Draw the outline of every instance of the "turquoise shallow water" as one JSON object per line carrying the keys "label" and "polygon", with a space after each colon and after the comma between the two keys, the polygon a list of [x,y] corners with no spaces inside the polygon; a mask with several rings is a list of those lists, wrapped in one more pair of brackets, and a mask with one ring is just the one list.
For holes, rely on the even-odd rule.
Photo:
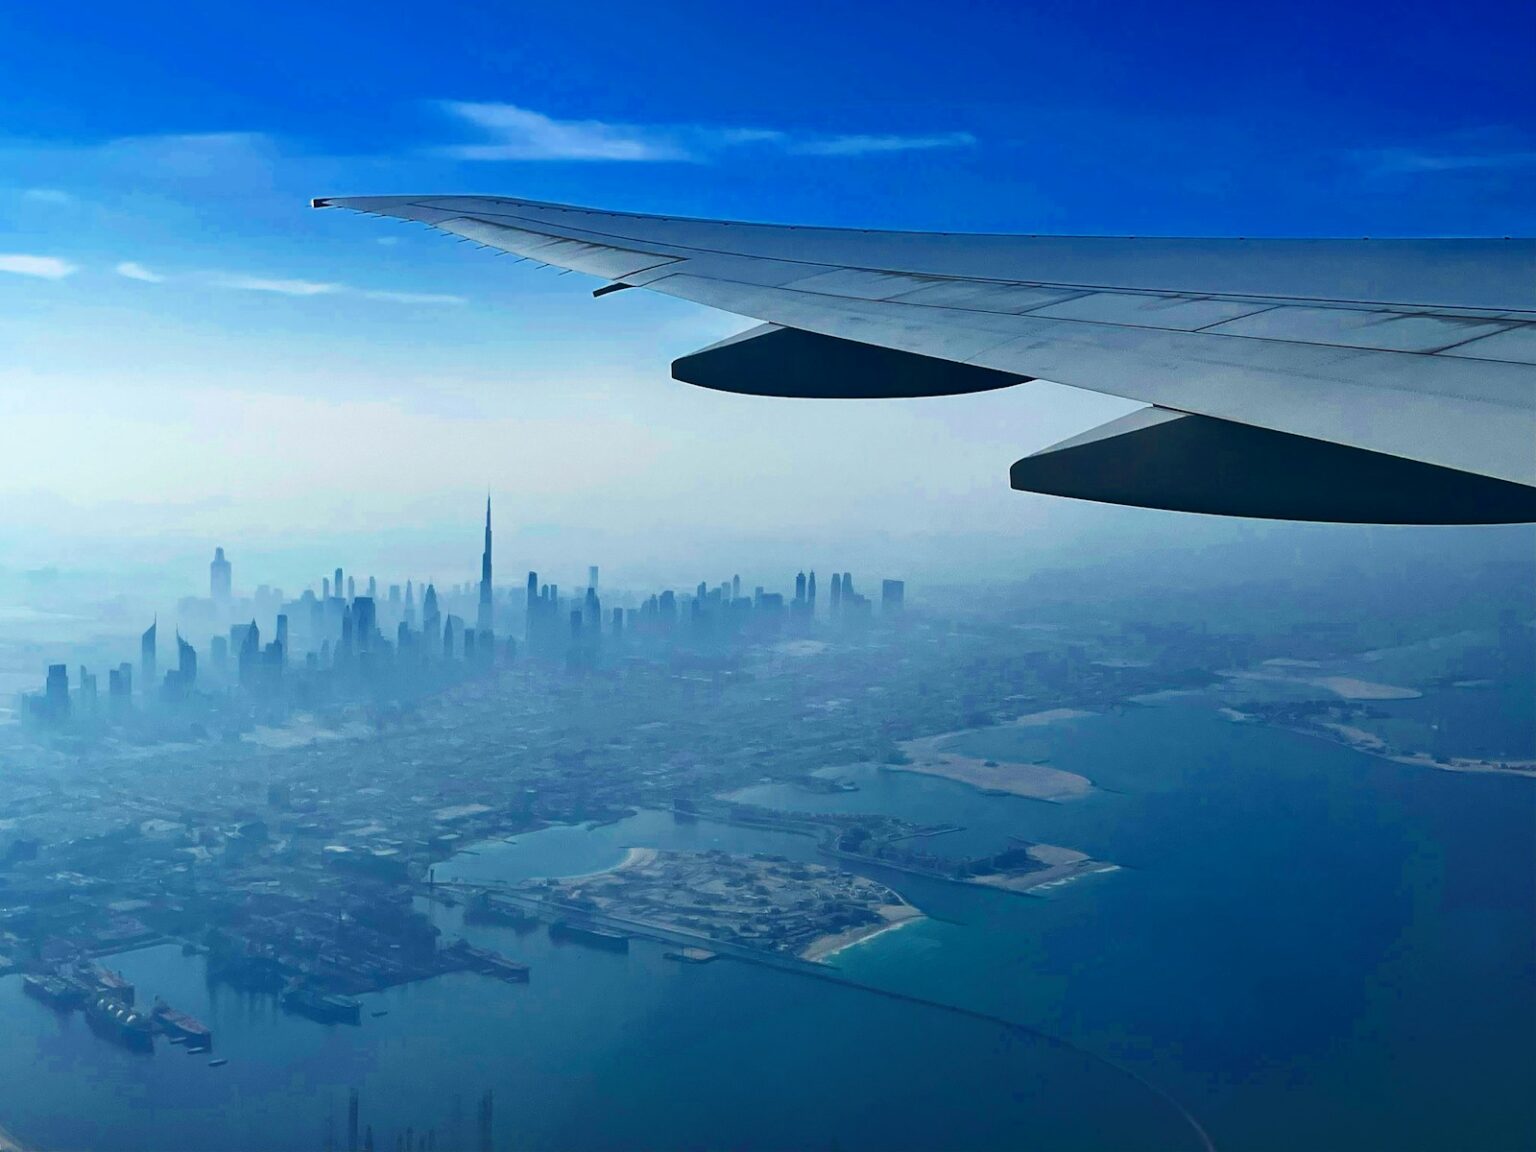
{"label": "turquoise shallow water", "polygon": [[[1077,847],[1123,867],[1034,898],[898,877],[885,877],[935,917],[839,954],[840,971],[860,981],[1034,1025],[1120,1063],[1181,1099],[1223,1148],[1512,1148],[1531,1145],[1536,1119],[1526,1088],[1536,1080],[1536,782],[1402,767],[1276,730],[1227,723],[1198,702],[1176,701],[1024,732],[972,736],[972,751],[1007,756],[1017,740],[1101,785],[1090,798],[1062,805],[984,796],[949,781],[867,770],[858,793],[818,796],[784,785],[749,789],[744,798],[796,808],[873,809],[966,825],[954,849],[969,852],[1018,836]],[[455,1123],[472,1145],[475,1097],[494,1088],[498,1148],[1162,1148],[1194,1146],[1191,1131],[1164,1099],[1089,1055],[951,1013],[738,963],[678,967],[641,941],[627,957],[550,943],[544,933],[475,927],[470,936],[533,964],[533,983],[519,988],[464,975],[372,996],[390,1015],[335,1029],[277,1014],[271,1001],[206,987],[199,959],[156,948],[120,958],[145,995],[160,992],[216,1028],[223,1069],[164,1046],[150,1058],[120,1051],[22,996],[16,978],[0,981],[0,1123],[41,1146],[115,1150],[322,1146],[328,1110],[343,1140],[347,1086],[356,1085],[377,1132],[436,1127],[441,1147]],[[552,829],[441,864],[439,875],[513,879],[609,867],[629,844],[814,855],[809,839],[644,815],[608,827]],[[446,931],[459,931],[456,912],[437,912]]]}

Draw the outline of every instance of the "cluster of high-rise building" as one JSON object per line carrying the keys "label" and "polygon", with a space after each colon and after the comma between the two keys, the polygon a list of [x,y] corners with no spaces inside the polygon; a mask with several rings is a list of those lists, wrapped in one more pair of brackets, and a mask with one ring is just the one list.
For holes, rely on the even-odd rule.
{"label": "cluster of high-rise building", "polygon": [[[739,575],[714,585],[701,581],[689,595],[666,590],[644,597],[624,596],[605,611],[599,591],[597,566],[589,567],[586,587],[573,596],[529,571],[522,600],[496,594],[493,577],[491,501],[487,499],[479,581],[438,590],[433,583],[391,584],[381,598],[376,578],[369,576],[359,593],[358,578],[339,567],[292,601],[265,584],[246,600],[235,598],[232,565],[220,546],[209,566],[209,598],[181,601],[181,621],[214,628],[201,661],[196,647],[176,630],[174,666],[160,672],[158,617],[141,636],[138,670],[128,661],[109,671],[107,714],[121,714],[132,707],[136,678],[141,702],[169,705],[238,692],[257,699],[280,700],[292,694],[312,703],[350,682],[408,688],[511,662],[518,648],[515,639],[498,639],[498,628],[521,632],[530,658],[559,661],[578,671],[598,668],[607,654],[642,655],[653,645],[709,646],[809,631],[820,617],[837,624],[856,624],[873,616],[872,600],[857,592],[851,572],[833,572],[825,613],[819,613],[816,571],[797,573],[792,600],[759,586],[745,592]],[[96,676],[82,665],[77,690],[71,691],[67,664],[50,665],[44,691],[28,699],[31,715],[57,723],[78,711],[100,713]],[[881,590],[882,613],[903,608],[904,583],[886,579]],[[271,631],[264,634],[258,619],[271,620]]]}

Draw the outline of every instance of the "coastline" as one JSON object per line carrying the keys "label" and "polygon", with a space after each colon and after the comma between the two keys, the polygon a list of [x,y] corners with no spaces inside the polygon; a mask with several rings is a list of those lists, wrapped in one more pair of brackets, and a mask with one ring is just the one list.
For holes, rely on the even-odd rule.
{"label": "coastline", "polygon": [[644,866],[654,861],[659,853],[653,848],[632,846],[627,848],[624,858],[616,864],[609,867],[572,875],[546,878],[563,882],[607,875]]}
{"label": "coastline", "polygon": [[820,937],[813,941],[798,954],[800,959],[815,963],[822,963],[846,949],[884,934],[925,919],[925,915],[912,904],[882,905],[879,910],[883,922]]}
{"label": "coastline", "polygon": [[1034,844],[1027,849],[1029,856],[1046,866],[1041,869],[1017,874],[999,873],[971,877],[970,883],[1015,893],[1023,893],[1065,884],[1083,875],[1118,870],[1118,865],[1094,859],[1082,852],[1054,845]]}
{"label": "coastline", "polygon": [[2,1125],[0,1125],[0,1152],[30,1152],[22,1143]]}
{"label": "coastline", "polygon": [[1317,739],[1364,754],[1403,765],[1455,773],[1478,774],[1536,779],[1536,761],[1514,761],[1512,767],[1502,767],[1499,763],[1465,758],[1455,758],[1442,762],[1425,753],[1406,754],[1393,752],[1380,737],[1353,726],[1329,722],[1312,727],[1278,724],[1271,726],[1300,735]]}

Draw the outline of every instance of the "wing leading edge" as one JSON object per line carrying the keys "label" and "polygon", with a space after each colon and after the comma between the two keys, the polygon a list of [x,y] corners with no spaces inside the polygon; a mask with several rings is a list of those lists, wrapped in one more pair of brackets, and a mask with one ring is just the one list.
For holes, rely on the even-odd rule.
{"label": "wing leading edge", "polygon": [[1271,518],[1397,523],[1486,523],[1536,520],[1536,242],[1528,240],[1343,241],[1201,240],[945,235],[785,227],[608,213],[501,197],[360,197],[312,202],[418,222],[521,258],[602,277],[607,288],[643,287],[764,321],[761,327],[674,362],[674,377],[703,386],[760,395],[872,398],[962,394],[1040,378],[1146,402],[1153,407],[1015,463],[1014,488],[1141,506]]}

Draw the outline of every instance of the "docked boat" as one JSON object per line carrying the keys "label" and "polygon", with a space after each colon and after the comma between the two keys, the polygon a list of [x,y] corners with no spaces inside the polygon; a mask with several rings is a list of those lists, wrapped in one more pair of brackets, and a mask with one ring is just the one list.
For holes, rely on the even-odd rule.
{"label": "docked boat", "polygon": [[287,1011],[324,1023],[338,1023],[359,1024],[361,1019],[361,1003],[350,997],[323,993],[299,986],[291,986],[281,995],[281,1005]]}
{"label": "docked boat", "polygon": [[94,988],[100,994],[114,998],[129,1006],[134,1006],[136,997],[135,986],[119,973],[110,970],[101,965],[89,962],[78,963],[75,970],[77,978]]}
{"label": "docked boat", "polygon": [[213,1035],[210,1029],[198,1019],[173,1008],[162,999],[157,998],[151,1013],[154,1023],[170,1038],[172,1043],[185,1043],[189,1050],[207,1050],[212,1047]]}
{"label": "docked boat", "polygon": [[489,892],[478,892],[467,902],[464,917],[465,923],[494,925],[509,927],[520,931],[530,929],[538,924],[538,916],[504,901],[495,900]]}
{"label": "docked boat", "polygon": [[629,948],[629,937],[621,933],[563,920],[557,920],[550,926],[550,935],[552,939],[569,941],[617,952],[627,952]]}
{"label": "docked boat", "polygon": [[149,1051],[153,1049],[153,1027],[149,1018],[114,996],[102,995],[85,1001],[84,1011],[90,1027],[100,1035],[137,1050]]}
{"label": "docked boat", "polygon": [[23,980],[23,989],[25,993],[60,1011],[69,1011],[84,1001],[84,993],[78,986],[54,976],[24,975]]}
{"label": "docked boat", "polygon": [[490,950],[477,948],[462,939],[449,946],[448,950],[463,957],[472,969],[482,974],[496,977],[513,983],[525,983],[529,981],[530,969],[528,965],[515,961]]}

